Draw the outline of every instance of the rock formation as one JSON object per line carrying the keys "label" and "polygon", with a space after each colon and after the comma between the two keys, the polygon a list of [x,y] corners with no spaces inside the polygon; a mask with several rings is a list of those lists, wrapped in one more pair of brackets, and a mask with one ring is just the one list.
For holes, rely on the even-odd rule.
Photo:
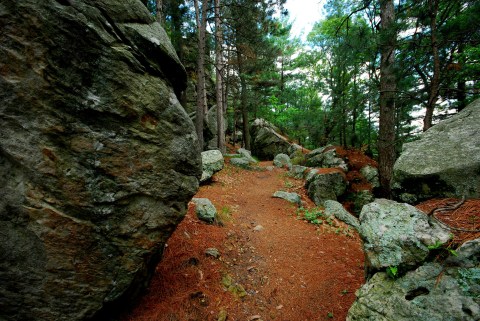
{"label": "rock formation", "polygon": [[101,319],[102,312],[133,298],[146,284],[161,256],[164,244],[184,215],[188,202],[197,189],[201,171],[200,152],[193,125],[175,96],[185,88],[186,75],[164,31],[154,20],[140,1],[114,0],[24,0],[20,1],[2,1],[0,5],[0,115],[1,121],[0,136],[0,320],[74,320]]}
{"label": "rock formation", "polygon": [[374,320],[383,321],[394,320],[398,321],[421,320],[456,320],[475,321],[480,319],[480,271],[478,267],[480,262],[480,239],[470,241],[462,245],[456,252],[447,257],[436,252],[443,251],[445,255],[451,252],[442,246],[449,240],[449,231],[441,228],[440,225],[412,206],[383,199],[378,199],[362,208],[359,231],[364,243],[366,274],[369,279],[356,293],[357,299],[349,310],[346,321]]}
{"label": "rock formation", "polygon": [[402,153],[394,166],[393,190],[397,197],[403,201],[416,202],[434,197],[459,197],[476,198],[480,197],[480,99],[473,102],[458,114],[432,127],[421,135],[419,140],[404,145]]}
{"label": "rock formation", "polygon": [[252,147],[252,153],[260,159],[263,160],[272,160],[276,155],[281,153],[288,154],[291,149],[291,145],[286,138],[280,135],[275,127],[270,123],[263,119],[256,119],[253,123],[251,127]]}
{"label": "rock formation", "polygon": [[[480,319],[480,288],[479,284],[480,276],[480,269],[473,267],[467,268],[451,265],[447,267],[438,263],[428,263],[395,280],[391,278],[384,272],[377,273],[364,285],[356,293],[357,299],[349,310],[346,321],[354,321],[373,320],[380,321],[443,320],[453,320],[476,321]],[[459,255],[463,255],[463,248],[458,249]]]}

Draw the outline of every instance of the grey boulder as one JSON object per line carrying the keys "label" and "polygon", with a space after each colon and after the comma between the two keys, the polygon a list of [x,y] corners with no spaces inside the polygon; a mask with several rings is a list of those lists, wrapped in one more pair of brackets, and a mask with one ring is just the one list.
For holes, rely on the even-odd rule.
{"label": "grey boulder", "polygon": [[273,161],[273,164],[277,167],[282,168],[287,167],[285,168],[291,169],[292,165],[291,161],[289,156],[285,154],[279,154],[277,155],[276,155]]}
{"label": "grey boulder", "polygon": [[214,222],[216,218],[217,214],[217,211],[215,207],[209,199],[205,198],[193,198],[192,201],[195,205],[195,211],[198,218],[199,219],[210,224]]}
{"label": "grey boulder", "polygon": [[429,253],[428,245],[438,245],[446,243],[450,238],[449,232],[443,229],[439,224],[432,220],[425,214],[409,204],[400,203],[384,199],[376,199],[375,201],[364,206],[359,217],[360,223],[359,233],[364,242],[365,262],[367,276],[373,272],[393,266],[404,268],[410,268],[415,267],[425,260]]}
{"label": "grey boulder", "polygon": [[437,263],[428,263],[396,280],[391,279],[385,272],[376,273],[371,279],[356,292],[357,299],[349,310],[346,321],[362,321],[366,320],[387,321],[480,321],[480,268],[473,268],[469,269],[454,267],[447,268]]}
{"label": "grey boulder", "polygon": [[300,195],[296,193],[292,193],[283,191],[276,191],[273,195],[273,197],[278,198],[280,198],[296,204],[299,205],[301,204],[301,199]]}
{"label": "grey boulder", "polygon": [[256,119],[253,123],[251,127],[252,139],[252,151],[254,155],[263,160],[272,160],[276,155],[281,153],[288,154],[291,145],[286,138],[279,134],[277,129],[272,124],[267,121],[263,119]]}
{"label": "grey boulder", "polygon": [[[458,197],[476,198],[480,197],[480,99],[477,99],[456,115],[435,125],[421,135],[419,140],[404,144],[402,153],[394,165],[394,171],[392,187],[396,196],[401,199],[408,199],[416,202],[434,197]],[[407,194],[405,198],[401,196]]]}
{"label": "grey boulder", "polygon": [[360,224],[358,219],[347,211],[343,206],[342,204],[336,201],[331,200],[327,200],[323,202],[324,210],[325,215],[329,216],[333,216],[349,225],[358,230]]}
{"label": "grey boulder", "polygon": [[323,205],[323,202],[327,200],[336,200],[346,192],[347,184],[346,178],[344,173],[340,170],[330,170],[326,172],[322,171],[316,171],[312,170],[307,180],[305,185],[309,196],[316,205]]}
{"label": "grey boulder", "polygon": [[222,154],[219,150],[208,150],[210,151],[205,151],[201,153],[202,157],[202,174],[200,182],[204,182],[210,179],[217,172],[223,169],[224,165],[224,158]]}
{"label": "grey boulder", "polygon": [[348,167],[346,163],[342,158],[338,157],[335,148],[332,146],[326,146],[312,151],[306,155],[306,166],[311,167],[334,168],[339,168],[346,172],[348,171]]}
{"label": "grey boulder", "polygon": [[166,33],[140,1],[122,0],[94,0],[53,1],[23,0],[0,2],[0,202],[0,320],[85,320],[110,315],[121,306],[133,300],[148,284],[162,253],[165,243],[185,215],[187,203],[197,190],[201,171],[200,151],[193,124],[175,96],[185,89],[186,74]]}

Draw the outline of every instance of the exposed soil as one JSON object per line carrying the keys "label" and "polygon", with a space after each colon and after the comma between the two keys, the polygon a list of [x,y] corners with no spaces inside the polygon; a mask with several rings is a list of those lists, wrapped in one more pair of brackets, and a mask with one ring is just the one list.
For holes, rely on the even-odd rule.
{"label": "exposed soil", "polygon": [[[310,209],[315,206],[306,196],[303,187],[304,182],[285,176],[286,170],[276,168],[271,171],[265,170],[272,162],[261,162],[262,171],[246,171],[227,164],[223,171],[216,174],[210,184],[201,187],[196,197],[205,197],[211,200],[220,214],[222,224],[208,225],[198,220],[191,204],[186,217],[169,240],[162,263],[158,267],[148,292],[123,320],[221,320],[226,315],[228,320],[279,320],[283,321],[316,320],[345,320],[347,312],[355,298],[354,294],[364,281],[363,253],[358,235],[341,222],[335,221],[316,226],[298,217],[297,207],[282,199],[271,197],[276,190],[294,191],[302,195],[305,208]],[[222,255],[218,258],[206,255],[206,248],[217,248]]]}
{"label": "exposed soil", "polygon": [[[302,219],[297,207],[282,199],[272,198],[272,194],[279,189],[301,194],[304,208],[311,210],[315,207],[306,195],[303,181],[287,177],[284,169],[265,170],[272,162],[261,162],[257,171],[249,171],[230,166],[227,159],[226,167],[207,185],[202,186],[195,197],[209,198],[216,207],[220,218],[216,224],[209,225],[198,220],[194,212],[194,206],[190,203],[187,215],[169,240],[162,262],[158,266],[148,292],[136,304],[135,308],[122,317],[122,321],[173,321],[276,320],[287,321],[345,320],[347,312],[355,298],[354,292],[364,283],[363,254],[358,234],[336,219],[330,224],[314,225]],[[446,224],[462,229],[480,229],[480,199],[467,200],[455,210],[437,213],[436,217]],[[371,190],[371,185],[359,174],[359,169],[367,164],[377,167],[376,163],[361,152],[335,147],[338,155],[347,160],[350,169],[346,177],[349,182],[349,191]],[[432,199],[416,206],[427,214],[433,209],[460,202],[455,199]],[[448,247],[455,248],[469,240],[479,238],[480,232],[474,233],[452,230],[454,237]],[[221,253],[218,258],[206,254],[207,248],[215,248]],[[339,169],[322,169],[322,171],[331,171]],[[344,205],[348,208],[350,204],[346,201]]]}

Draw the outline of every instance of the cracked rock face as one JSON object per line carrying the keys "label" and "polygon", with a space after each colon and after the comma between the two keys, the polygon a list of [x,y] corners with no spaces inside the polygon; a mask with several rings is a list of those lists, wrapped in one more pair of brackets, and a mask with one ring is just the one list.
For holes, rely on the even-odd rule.
{"label": "cracked rock face", "polygon": [[193,125],[174,94],[185,89],[186,75],[164,31],[151,17],[139,0],[25,0],[0,2],[0,120],[0,320],[80,320],[100,318],[102,312],[130,299],[145,286],[161,256],[164,244],[184,215],[188,201],[196,191],[201,173],[200,152]]}

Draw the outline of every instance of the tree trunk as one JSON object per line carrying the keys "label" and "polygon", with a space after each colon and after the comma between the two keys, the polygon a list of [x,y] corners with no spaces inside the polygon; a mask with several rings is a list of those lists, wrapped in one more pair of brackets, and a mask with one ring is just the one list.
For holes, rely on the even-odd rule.
{"label": "tree trunk", "polygon": [[379,153],[379,173],[381,189],[381,193],[383,197],[391,198],[391,186],[390,186],[395,158],[395,102],[396,80],[394,68],[395,58],[394,54],[396,42],[395,16],[393,0],[380,0],[381,22],[381,38],[380,48],[381,54],[380,77],[380,108],[379,131],[378,145]]}
{"label": "tree trunk", "polygon": [[198,46],[197,69],[197,98],[196,119],[195,124],[198,138],[202,151],[204,146],[203,130],[204,126],[205,94],[205,49],[206,27],[206,7],[208,2],[207,0],[203,0],[202,7],[202,13],[200,13],[198,2],[198,0],[194,0],[194,4],[196,17],[198,36]]}
{"label": "tree trunk", "polygon": [[428,130],[432,125],[433,121],[433,116],[436,103],[438,99],[440,83],[440,60],[438,50],[437,26],[436,21],[438,10],[439,5],[437,0],[429,0],[428,2],[430,15],[431,43],[431,47],[433,59],[433,73],[429,92],[429,96],[426,108],[426,114],[425,114],[423,130],[424,131]]}
{"label": "tree trunk", "polygon": [[241,52],[237,45],[237,54],[239,74],[240,79],[241,91],[240,96],[241,110],[243,122],[243,133],[244,149],[251,150],[250,142],[249,121],[248,117],[247,94],[247,85],[245,77],[243,73],[243,60]]}
{"label": "tree trunk", "polygon": [[220,0],[215,0],[214,4],[215,8],[215,29],[216,51],[216,90],[217,112],[217,138],[218,136],[217,145],[218,149],[220,150],[222,154],[226,154],[225,139],[225,131],[223,93],[223,70],[224,66],[223,61],[223,52],[222,48],[223,42],[222,29],[220,13]]}
{"label": "tree trunk", "polygon": [[163,0],[156,0],[156,21],[160,23],[162,27],[165,27],[165,20],[163,4]]}

